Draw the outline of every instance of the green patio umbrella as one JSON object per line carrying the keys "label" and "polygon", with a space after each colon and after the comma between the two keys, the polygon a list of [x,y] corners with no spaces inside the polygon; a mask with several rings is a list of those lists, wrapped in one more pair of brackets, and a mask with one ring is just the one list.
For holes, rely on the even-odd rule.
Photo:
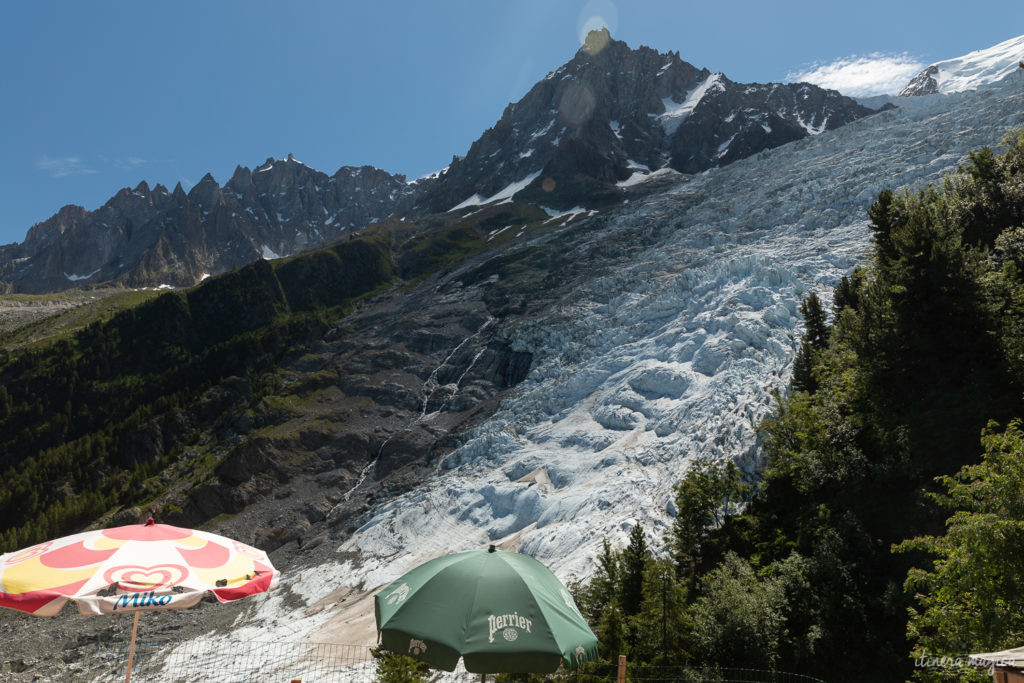
{"label": "green patio umbrella", "polygon": [[473,673],[549,673],[564,665],[569,668],[597,659],[597,641],[564,585],[543,564],[526,555],[496,550],[493,545],[487,550],[473,550],[433,559],[413,569],[375,595],[375,615],[380,640],[386,650],[412,657],[451,672],[462,656],[466,670]]}

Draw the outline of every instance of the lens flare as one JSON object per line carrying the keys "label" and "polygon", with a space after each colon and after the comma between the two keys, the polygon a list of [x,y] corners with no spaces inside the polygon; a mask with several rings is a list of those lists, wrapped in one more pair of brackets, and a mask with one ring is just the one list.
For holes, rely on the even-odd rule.
{"label": "lens flare", "polygon": [[600,52],[607,46],[611,39],[610,33],[603,18],[598,16],[594,16],[587,20],[584,25],[585,34],[582,40],[582,49],[589,54],[594,55]]}
{"label": "lens flare", "polygon": [[559,101],[559,108],[558,115],[562,123],[574,127],[578,127],[587,122],[593,114],[595,103],[595,96],[593,90],[584,82],[573,81],[568,83],[562,91]]}
{"label": "lens flare", "polygon": [[[579,43],[586,52],[594,54],[604,49],[618,29],[618,10],[615,4],[610,0],[589,0],[579,13],[578,24],[579,29],[578,33]],[[594,31],[599,32],[592,37]]]}

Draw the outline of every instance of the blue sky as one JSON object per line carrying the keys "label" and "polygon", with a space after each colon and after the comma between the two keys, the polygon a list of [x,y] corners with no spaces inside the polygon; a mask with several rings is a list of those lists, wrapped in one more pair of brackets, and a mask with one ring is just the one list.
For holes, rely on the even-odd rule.
{"label": "blue sky", "polygon": [[253,167],[267,158],[294,153],[297,159],[330,174],[340,166],[369,164],[413,178],[441,169],[498,119],[506,104],[521,98],[536,81],[574,56],[583,29],[594,22],[607,24],[616,39],[665,51],[678,50],[683,59],[742,82],[792,80],[830,65],[849,65],[856,58],[879,78],[986,47],[1024,33],[1024,2],[973,1],[743,2],[736,0],[619,0],[484,0],[355,2],[236,0],[150,2],[18,0],[4,5],[0,35],[0,132],[5,158],[0,167],[0,244],[23,240],[27,229],[71,202],[95,210],[120,188],[146,181],[188,187],[209,171],[223,184],[238,164]]}

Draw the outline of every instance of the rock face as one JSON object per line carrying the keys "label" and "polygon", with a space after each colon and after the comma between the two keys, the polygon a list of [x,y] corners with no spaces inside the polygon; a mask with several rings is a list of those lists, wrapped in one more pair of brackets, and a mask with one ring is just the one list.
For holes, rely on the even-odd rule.
{"label": "rock face", "polygon": [[935,77],[938,73],[938,67],[935,65],[930,65],[912,79],[904,89],[900,91],[899,96],[906,97],[927,95],[939,93],[938,84]]}
{"label": "rock face", "polygon": [[504,199],[515,194],[544,206],[566,209],[579,205],[594,206],[615,201],[646,175],[663,168],[689,174],[724,165],[764,150],[834,128],[874,112],[851,99],[809,84],[740,84],[682,61],[677,53],[664,54],[643,46],[635,51],[603,30],[593,32],[572,60],[535,85],[522,100],[507,107],[500,120],[439,175],[408,183],[401,177],[370,167],[344,167],[331,177],[292,158],[269,160],[254,170],[239,166],[223,188],[208,174],[188,192],[140,183],[134,190],[124,188],[95,212],[71,205],[29,230],[25,242],[0,247],[0,292],[44,292],[109,282],[134,286],[190,286],[203,278],[256,260],[287,255],[318,245],[348,230],[363,227],[389,215],[417,215]]}
{"label": "rock face", "polygon": [[24,243],[0,247],[0,288],[16,292],[54,291],[103,282],[116,282],[131,286],[190,286],[209,275],[236,268],[258,259],[289,255],[316,246],[350,229],[365,226],[385,216],[412,197],[404,178],[372,167],[342,167],[331,177],[288,156],[281,160],[269,159],[253,171],[241,165],[223,187],[208,173],[186,194],[179,184],[172,193],[160,184],[151,189],[144,181],[133,190],[122,189],[102,207],[91,212],[76,206],[66,206],[50,219],[31,228]]}

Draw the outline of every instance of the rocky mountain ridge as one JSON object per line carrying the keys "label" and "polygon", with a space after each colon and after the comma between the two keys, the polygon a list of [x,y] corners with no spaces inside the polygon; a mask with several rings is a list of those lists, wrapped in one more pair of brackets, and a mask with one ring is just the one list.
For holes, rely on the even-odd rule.
{"label": "rocky mountain ridge", "polygon": [[809,84],[741,84],[683,61],[677,52],[661,53],[644,46],[633,50],[604,30],[592,31],[574,58],[536,84],[521,100],[508,106],[497,123],[474,142],[469,151],[437,175],[422,204],[434,212],[469,207],[501,199],[513,188],[539,204],[564,209],[579,205],[593,206],[621,197],[621,188],[661,168],[689,175],[730,163],[767,149],[844,125],[875,112],[838,93]]}
{"label": "rocky mountain ridge", "polygon": [[223,187],[208,173],[187,194],[179,185],[172,191],[142,182],[133,189],[124,188],[95,212],[71,205],[30,229],[24,243],[0,246],[0,291],[36,293],[115,282],[130,287],[182,287],[258,259],[294,254],[389,216],[424,216],[518,197],[555,209],[604,205],[620,200],[651,173],[661,170],[692,174],[734,162],[758,152],[844,125],[875,112],[838,93],[807,84],[739,84],[681,60],[678,53],[663,54],[645,46],[634,50],[604,30],[592,32],[574,58],[539,82],[518,102],[508,105],[499,121],[442,172],[413,182],[372,167],[342,167],[331,177],[292,158],[269,160],[252,170],[239,166]]}
{"label": "rocky mountain ridge", "polygon": [[237,268],[258,259],[285,256],[324,243],[347,230],[368,225],[400,208],[413,197],[403,175],[392,175],[372,167],[342,167],[331,177],[302,163],[290,155],[284,159],[269,159],[252,170],[240,165],[223,187],[208,173],[187,194],[179,184],[171,191],[159,184],[152,188],[144,181],[133,189],[123,188],[102,207],[91,212],[77,206],[66,206],[50,219],[31,228],[23,243],[0,246],[0,285],[8,291],[36,293],[111,282],[133,287],[190,286],[210,275]]}

